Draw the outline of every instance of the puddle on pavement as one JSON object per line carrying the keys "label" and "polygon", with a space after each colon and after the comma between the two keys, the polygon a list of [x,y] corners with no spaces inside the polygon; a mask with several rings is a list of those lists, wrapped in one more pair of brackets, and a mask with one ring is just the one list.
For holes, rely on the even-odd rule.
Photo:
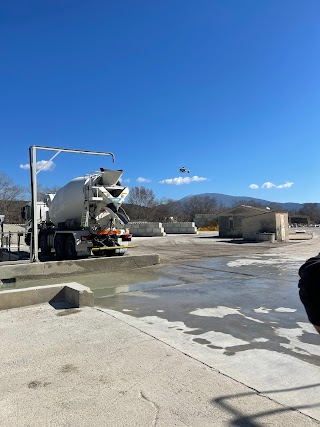
{"label": "puddle on pavement", "polygon": [[44,286],[58,284],[76,282],[88,287],[93,291],[97,301],[102,298],[122,293],[144,291],[153,288],[175,286],[183,283],[182,280],[171,277],[167,277],[164,272],[144,269],[137,269],[129,272],[125,271],[117,272],[109,272],[89,274],[74,274],[65,276],[53,277],[43,277],[26,281],[12,281],[9,286],[6,282],[0,283],[0,292],[10,289],[23,289],[36,286]]}
{"label": "puddle on pavement", "polygon": [[[0,283],[0,291],[11,289],[17,289],[63,283],[76,282],[89,287],[94,293],[97,305],[104,298],[123,293],[146,292],[152,289],[162,289],[176,287],[180,285],[199,284],[197,293],[201,293],[201,287],[205,293],[205,283],[212,283],[217,282],[226,294],[230,293],[230,288],[245,279],[248,285],[256,290],[260,286],[260,291],[266,291],[266,282],[262,280],[257,282],[256,278],[278,276],[278,287],[286,284],[288,279],[292,279],[292,275],[296,273],[295,265],[288,263],[272,263],[274,257],[254,255],[246,257],[219,257],[198,261],[188,261],[184,263],[167,266],[155,266],[127,271],[97,273],[93,274],[74,274],[57,277],[43,277],[27,281],[20,281],[9,283]],[[278,274],[282,274],[281,279]]]}

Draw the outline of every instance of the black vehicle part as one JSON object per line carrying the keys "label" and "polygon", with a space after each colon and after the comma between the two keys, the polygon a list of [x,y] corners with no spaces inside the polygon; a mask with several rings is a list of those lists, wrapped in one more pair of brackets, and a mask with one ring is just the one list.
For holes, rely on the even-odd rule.
{"label": "black vehicle part", "polygon": [[74,237],[73,235],[69,235],[66,240],[65,246],[66,252],[66,258],[70,260],[78,258],[77,257],[76,246]]}
{"label": "black vehicle part", "polygon": [[59,260],[67,259],[66,258],[66,251],[65,238],[61,234],[57,234],[54,241],[54,246],[56,254],[56,258]]}
{"label": "black vehicle part", "polygon": [[41,249],[41,253],[43,256],[47,256],[51,254],[51,248],[48,246],[47,241],[47,234],[41,233],[39,235],[39,248]]}

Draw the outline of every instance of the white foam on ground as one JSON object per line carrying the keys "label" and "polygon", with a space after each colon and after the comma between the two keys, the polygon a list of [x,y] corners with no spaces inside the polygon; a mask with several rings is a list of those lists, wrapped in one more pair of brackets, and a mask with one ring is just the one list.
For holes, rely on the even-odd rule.
{"label": "white foam on ground", "polygon": [[267,342],[270,340],[262,337],[260,338],[256,338],[251,341],[255,342]]}
{"label": "white foam on ground", "polygon": [[296,253],[294,255],[284,256],[280,258],[278,254],[273,254],[269,252],[266,254],[262,254],[258,256],[257,255],[247,256],[249,257],[234,260],[227,263],[227,266],[232,267],[251,266],[249,265],[262,266],[260,267],[271,265],[279,265],[298,271],[298,270],[302,263],[306,258],[299,257]]}
{"label": "white foam on ground", "polygon": [[[275,333],[279,336],[283,337],[289,340],[289,344],[281,344],[282,346],[290,349],[293,351],[304,354],[312,355],[316,355],[320,356],[320,345],[311,344],[303,342],[299,338],[303,336],[305,332],[310,332],[304,329],[304,324],[301,323],[299,328],[290,329],[286,328],[274,328]],[[320,377],[320,369],[319,371],[319,379]]]}
{"label": "white foam on ground", "polygon": [[190,314],[202,317],[211,317],[222,318],[228,315],[235,314],[242,316],[249,320],[251,320],[258,323],[264,323],[263,321],[247,316],[240,312],[241,308],[232,308],[224,306],[218,306],[213,308],[209,308],[197,309],[191,312],[190,313]]}
{"label": "white foam on ground", "polygon": [[200,335],[197,335],[197,339],[198,338],[204,339],[210,342],[210,345],[218,346],[223,348],[227,348],[229,347],[245,345],[249,344],[249,342],[236,338],[229,334],[222,333],[222,332],[209,331]]}
{"label": "white foam on ground", "polygon": [[274,310],[274,311],[279,312],[295,312],[298,310],[284,307],[280,307],[275,309]]}
{"label": "white foam on ground", "polygon": [[240,259],[233,261],[229,261],[226,266],[233,267],[237,267],[253,265],[258,265],[262,266],[269,265],[276,265],[285,264],[287,260],[271,259],[266,260],[260,259]]}
{"label": "white foam on ground", "polygon": [[253,310],[257,313],[268,313],[273,310],[268,308],[262,307],[257,308],[259,309],[255,309]]}
{"label": "white foam on ground", "polygon": [[239,309],[222,306],[218,306],[213,308],[209,308],[197,309],[191,312],[190,313],[190,314],[203,317],[213,317],[222,318],[226,316],[226,315],[235,314],[239,314]]}

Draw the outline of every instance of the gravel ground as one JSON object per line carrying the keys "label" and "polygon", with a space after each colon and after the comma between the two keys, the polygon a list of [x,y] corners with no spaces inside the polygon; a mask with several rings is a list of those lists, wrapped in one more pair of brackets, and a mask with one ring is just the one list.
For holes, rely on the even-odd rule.
{"label": "gravel ground", "polygon": [[284,242],[271,243],[267,242],[249,243],[245,243],[240,239],[223,239],[218,237],[218,232],[200,232],[195,235],[169,235],[162,237],[134,237],[132,243],[139,246],[129,251],[133,254],[158,253],[162,263],[178,262],[182,259],[196,259],[225,256],[232,256],[273,253],[284,253],[297,259],[303,260],[318,253],[320,245],[319,242],[320,232],[317,230],[311,240],[295,240]]}

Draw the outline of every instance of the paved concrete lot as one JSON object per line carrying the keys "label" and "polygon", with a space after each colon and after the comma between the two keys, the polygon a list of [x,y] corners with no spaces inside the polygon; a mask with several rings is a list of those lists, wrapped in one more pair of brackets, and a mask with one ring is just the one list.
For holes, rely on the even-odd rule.
{"label": "paved concrete lot", "polygon": [[[246,426],[254,427],[265,426],[308,427],[320,425],[314,420],[272,400],[272,390],[264,390],[269,394],[268,398],[195,359],[126,323],[115,318],[111,315],[94,308],[58,310],[46,305],[0,312],[1,345],[0,350],[1,365],[0,378],[0,425],[20,427],[54,427],[139,426],[182,426],[202,427],[211,426]],[[291,390],[289,384],[282,392],[286,393]],[[309,389],[301,388],[301,394]]]}
{"label": "paved concrete lot", "polygon": [[[259,243],[243,244],[220,239],[211,232],[195,236],[168,236],[164,238],[135,238],[139,246],[132,253],[136,255],[158,252],[162,261],[160,265],[127,271],[62,277],[58,279],[51,277],[41,278],[41,284],[68,282],[77,282],[90,287],[95,292],[95,306],[106,313],[102,323],[113,317],[116,330],[120,324],[134,330],[146,339],[153,339],[181,355],[180,363],[193,361],[208,372],[221,373],[223,379],[233,379],[235,384],[250,387],[243,393],[223,393],[222,398],[208,400],[227,411],[228,416],[213,420],[200,417],[204,401],[208,402],[205,390],[213,383],[201,376],[203,385],[196,390],[192,397],[199,402],[198,418],[174,418],[176,423],[160,421],[159,414],[153,419],[154,425],[239,425],[243,426],[292,425],[290,420],[282,420],[284,413],[298,414],[288,409],[294,408],[302,413],[297,425],[308,425],[320,419],[320,337],[308,322],[297,293],[297,270],[303,261],[319,252],[319,235],[316,229],[313,240],[280,244]],[[246,415],[246,405],[240,410],[233,407],[240,395],[254,397],[257,393],[279,406],[275,412],[256,407],[253,415]],[[188,381],[198,383],[189,370],[186,378],[175,377],[177,383]],[[39,286],[39,281],[29,281],[18,286]],[[49,319],[59,317],[46,310],[42,312]],[[61,336],[61,343],[72,338],[73,328],[66,337]],[[82,313],[74,316],[58,316],[65,319],[82,318]],[[118,353],[123,356],[120,348],[114,350],[113,358],[118,360]],[[161,408],[160,400],[151,399],[155,408]],[[71,419],[70,424],[47,424],[52,425],[77,425]],[[105,326],[110,333],[111,323],[107,322]],[[137,366],[149,361],[139,359]],[[164,412],[169,411],[168,407],[162,406]],[[91,320],[87,322],[88,334]],[[41,321],[41,328],[48,321]],[[126,425],[112,423],[103,425]],[[68,350],[72,355],[72,348],[68,346]],[[270,414],[271,418],[266,417],[262,414]],[[145,425],[140,423],[128,425]]]}
{"label": "paved concrete lot", "polygon": [[[149,334],[198,360],[251,387],[285,405],[295,407],[320,420],[320,337],[308,322],[298,297],[296,281],[281,277],[277,265],[273,268],[269,264],[267,269],[262,266],[259,276],[253,273],[243,272],[226,271],[229,265],[238,261],[235,257],[223,257],[212,261],[188,262],[167,272],[167,280],[135,291],[120,294],[110,297],[96,297],[96,306],[108,308],[108,313]],[[269,261],[269,257],[263,257],[262,262]]]}
{"label": "paved concrete lot", "polygon": [[[140,290],[107,298],[96,298],[96,304],[106,307],[115,311],[114,315],[143,330],[213,367],[263,393],[265,389],[273,390],[273,398],[282,403],[296,407],[304,406],[304,412],[320,420],[320,337],[308,322],[297,292],[298,268],[305,259],[319,252],[319,235],[316,231],[313,241],[305,241],[287,245],[274,246],[265,251],[260,245],[257,252],[247,248],[237,256],[209,258],[202,261],[181,261],[171,269],[150,287],[145,285]],[[289,384],[291,391],[283,391]]]}

